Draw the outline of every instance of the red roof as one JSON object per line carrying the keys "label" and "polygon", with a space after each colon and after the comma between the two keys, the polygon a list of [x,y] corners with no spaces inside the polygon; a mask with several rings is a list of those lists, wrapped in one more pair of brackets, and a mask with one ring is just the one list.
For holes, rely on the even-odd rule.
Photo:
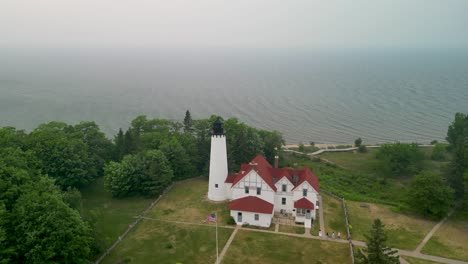
{"label": "red roof", "polygon": [[234,180],[237,175],[238,174],[231,174],[230,176],[229,174],[226,178],[225,183],[233,183]]}
{"label": "red roof", "polygon": [[[304,182],[308,182],[317,192],[320,192],[318,178],[308,167],[304,167],[299,170],[295,170],[287,168],[273,168],[265,159],[262,155],[257,155],[250,163],[256,163],[256,171],[259,176],[275,191],[277,191],[275,184],[278,181],[282,178],[285,177],[292,183],[294,184],[293,190]],[[241,170],[239,173],[232,175],[228,175],[225,182],[232,183],[231,188],[235,186],[238,182],[254,168],[254,166],[245,163],[241,165]],[[293,181],[293,175],[297,176],[297,181],[295,185]]]}
{"label": "red roof", "polygon": [[241,198],[231,201],[229,206],[230,210],[233,210],[260,213],[269,214],[273,213],[273,204],[254,196],[249,196]]}
{"label": "red roof", "polygon": [[301,170],[295,171],[294,172],[295,175],[299,176],[299,179],[292,191],[304,182],[308,182],[317,192],[320,192],[318,178],[309,168],[304,166]]}
{"label": "red roof", "polygon": [[302,198],[294,202],[294,208],[309,209],[313,210],[314,208],[314,204],[312,202],[305,198]]}
{"label": "red roof", "polygon": [[[250,162],[252,163],[256,163],[256,172],[275,192],[277,189],[273,182],[273,177],[270,171],[272,167],[265,159],[262,155],[258,155]],[[242,170],[235,178],[232,184],[232,188],[238,182],[253,169],[252,166],[246,165],[247,164],[242,164],[240,169],[245,169],[247,170]]]}

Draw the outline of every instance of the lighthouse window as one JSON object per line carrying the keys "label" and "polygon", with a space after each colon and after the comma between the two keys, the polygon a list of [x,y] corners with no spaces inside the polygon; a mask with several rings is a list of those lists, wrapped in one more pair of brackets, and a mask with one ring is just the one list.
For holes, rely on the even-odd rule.
{"label": "lighthouse window", "polygon": [[247,186],[243,187],[245,188],[245,193],[248,194],[249,192],[249,187]]}
{"label": "lighthouse window", "polygon": [[218,188],[218,184],[215,184],[215,188]]}

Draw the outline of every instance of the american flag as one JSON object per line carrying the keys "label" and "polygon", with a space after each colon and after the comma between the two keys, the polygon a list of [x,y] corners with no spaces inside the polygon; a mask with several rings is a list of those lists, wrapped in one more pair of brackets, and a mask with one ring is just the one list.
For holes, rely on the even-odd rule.
{"label": "american flag", "polygon": [[214,222],[216,222],[216,216],[213,212],[213,214],[209,215],[206,219],[205,221]]}

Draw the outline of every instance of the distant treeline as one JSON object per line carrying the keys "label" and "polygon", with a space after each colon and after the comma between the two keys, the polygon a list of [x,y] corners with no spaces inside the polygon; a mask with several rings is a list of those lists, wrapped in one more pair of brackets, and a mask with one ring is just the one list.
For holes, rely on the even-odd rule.
{"label": "distant treeline", "polygon": [[[98,177],[104,176],[106,186],[114,196],[120,197],[134,195],[156,196],[173,181],[208,174],[212,123],[219,117],[214,115],[207,119],[192,120],[188,110],[182,123],[163,119],[149,119],[145,116],[139,116],[132,121],[129,130],[119,130],[112,140],[108,139],[95,122],[82,122],[73,126],[62,122],[52,122],[40,125],[30,133],[10,127],[0,128],[0,263],[41,263],[46,262],[69,263],[87,263],[90,256],[97,253],[91,227],[80,215],[78,205],[81,198],[80,189],[87,186]],[[280,149],[285,140],[280,133],[256,129],[233,118],[223,121],[227,136],[228,162],[230,171],[237,171],[241,162],[247,162],[260,153],[273,163],[276,148]]]}

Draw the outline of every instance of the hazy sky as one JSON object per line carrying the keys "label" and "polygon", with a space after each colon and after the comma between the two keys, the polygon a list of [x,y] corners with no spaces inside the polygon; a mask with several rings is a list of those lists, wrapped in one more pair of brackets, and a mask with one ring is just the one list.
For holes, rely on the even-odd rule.
{"label": "hazy sky", "polygon": [[319,1],[309,0],[302,1],[286,0],[275,1],[245,0],[151,0],[147,1],[139,0],[0,0],[0,47],[141,47],[212,48],[270,48],[275,49],[306,48],[443,48],[441,49],[468,47],[468,0],[323,0]]}

